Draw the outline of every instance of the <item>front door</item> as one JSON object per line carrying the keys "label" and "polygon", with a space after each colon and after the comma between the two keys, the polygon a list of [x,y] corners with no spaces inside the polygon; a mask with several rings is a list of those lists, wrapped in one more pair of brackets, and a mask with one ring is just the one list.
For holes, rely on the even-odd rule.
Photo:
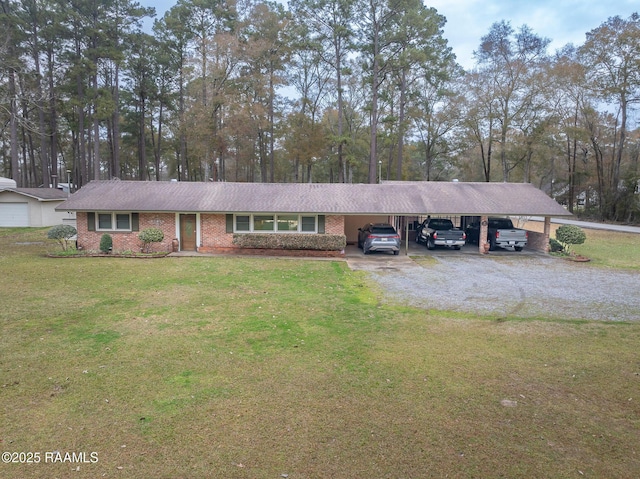
{"label": "front door", "polygon": [[196,214],[180,214],[180,240],[181,244],[180,251],[196,251]]}

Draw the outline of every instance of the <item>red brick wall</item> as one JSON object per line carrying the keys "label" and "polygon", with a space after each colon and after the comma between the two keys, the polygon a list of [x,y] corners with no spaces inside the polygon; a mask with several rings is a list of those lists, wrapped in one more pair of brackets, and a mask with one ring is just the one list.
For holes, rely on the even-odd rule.
{"label": "red brick wall", "polygon": [[[104,231],[88,231],[87,224],[87,213],[77,212],[78,246],[87,251],[99,251],[100,241],[103,234],[107,233],[112,237],[113,243],[113,251],[116,252],[128,251],[139,252],[142,244],[138,237],[139,231],[132,232]],[[153,243],[150,248],[151,251],[172,251],[172,240],[176,237],[175,214],[171,213],[140,213],[139,218],[139,230],[141,231],[147,228],[158,228],[162,230],[164,234],[164,240],[160,243]]]}
{"label": "red brick wall", "polygon": [[226,233],[226,214],[201,214],[200,217],[201,244],[199,250],[209,250],[217,248],[232,247],[233,234]]}
{"label": "red brick wall", "polygon": [[325,218],[325,234],[336,234],[341,235],[345,234],[345,225],[344,216],[340,215],[327,215]]}
{"label": "red brick wall", "polygon": [[[212,252],[216,251],[220,252],[237,250],[238,249],[233,243],[233,234],[226,232],[226,214],[200,214],[201,245],[197,249],[201,252]],[[336,215],[327,215],[325,218],[325,234],[336,234],[340,235],[344,234],[344,217]]]}
{"label": "red brick wall", "polygon": [[549,251],[549,235],[544,233],[536,232],[532,231],[528,231],[528,237],[527,248],[537,251],[548,253]]}
{"label": "red brick wall", "polygon": [[[226,214],[200,214],[200,243],[198,247],[198,251],[212,251],[225,248],[233,248],[233,234],[226,232]],[[164,239],[162,243],[151,244],[151,251],[172,251],[172,241],[176,236],[176,224],[175,213],[139,213],[139,231],[149,227],[160,228],[164,233]],[[99,250],[100,240],[104,232],[87,231],[87,213],[77,212],[78,245],[85,250]],[[113,251],[140,251],[141,243],[138,237],[139,232],[108,232],[113,238]],[[325,220],[325,234],[344,234],[344,217],[340,215],[326,215]]]}

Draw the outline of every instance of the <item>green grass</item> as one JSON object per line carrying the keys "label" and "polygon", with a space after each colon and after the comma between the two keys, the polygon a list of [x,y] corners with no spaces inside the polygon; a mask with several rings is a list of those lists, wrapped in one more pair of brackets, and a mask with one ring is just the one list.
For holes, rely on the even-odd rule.
{"label": "green grass", "polygon": [[[602,230],[584,229],[586,237],[585,243],[581,245],[573,245],[571,249],[577,254],[583,255],[591,259],[591,265],[599,267],[636,270],[640,270],[640,235],[629,233],[621,233]],[[525,228],[535,231],[542,231],[543,227],[542,222],[528,222]],[[551,224],[551,237],[555,239],[555,230],[561,225],[555,224]]]}
{"label": "green grass", "polygon": [[[450,312],[436,313],[388,303],[363,272],[351,272],[343,262],[223,257],[143,259],[101,258],[47,259],[46,230],[0,229],[0,328],[0,450],[22,452],[98,452],[96,464],[0,464],[0,478],[64,477],[188,478],[293,478],[505,477],[566,478],[581,477],[640,478],[637,431],[640,427],[640,324],[505,318],[475,318]],[[602,266],[616,267],[604,258]]]}
{"label": "green grass", "polygon": [[590,258],[594,265],[610,268],[618,268],[625,269],[640,270],[640,235],[628,233],[614,233],[598,230],[590,230],[584,229],[587,238],[584,244],[571,247],[577,254],[581,254]]}

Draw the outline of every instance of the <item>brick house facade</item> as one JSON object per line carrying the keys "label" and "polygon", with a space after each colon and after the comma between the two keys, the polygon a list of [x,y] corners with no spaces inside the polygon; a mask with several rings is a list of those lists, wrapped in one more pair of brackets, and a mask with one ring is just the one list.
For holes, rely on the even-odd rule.
{"label": "brick house facade", "polygon": [[[139,232],[147,228],[159,228],[164,234],[163,242],[151,244],[151,251],[158,252],[171,252],[174,247],[174,239],[178,241],[178,249],[180,232],[179,223],[179,215],[172,213],[137,213],[137,226],[130,231],[109,230],[97,231],[89,225],[95,222],[95,217],[90,217],[92,213],[78,212],[77,216],[78,242],[78,247],[88,251],[99,250],[102,234],[108,234],[112,237],[113,251],[120,252],[128,251],[139,252],[142,247],[142,243],[138,237]],[[198,214],[199,236],[196,249],[199,252],[230,252],[238,249],[233,243],[234,234],[227,231],[227,214],[204,214]],[[344,215],[326,215],[325,220],[324,234],[337,235],[344,235]],[[332,255],[326,251],[325,255]]]}
{"label": "brick house facade", "polygon": [[88,224],[88,213],[84,212],[77,212],[78,247],[87,250],[99,250],[100,242],[102,235],[107,233],[112,237],[113,245],[113,250],[121,252],[125,251],[140,252],[142,244],[138,237],[139,231],[148,228],[157,228],[162,230],[164,234],[164,238],[162,242],[151,245],[151,251],[171,251],[172,245],[172,241],[176,234],[176,223],[175,214],[169,213],[147,213],[139,215],[139,226],[136,231],[90,231]]}

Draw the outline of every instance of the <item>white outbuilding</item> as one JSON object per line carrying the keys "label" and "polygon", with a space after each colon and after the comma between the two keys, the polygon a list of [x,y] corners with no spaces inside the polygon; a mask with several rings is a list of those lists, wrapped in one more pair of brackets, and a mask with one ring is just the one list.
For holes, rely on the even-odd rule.
{"label": "white outbuilding", "polygon": [[14,180],[0,177],[0,227],[38,227],[51,226],[59,224],[68,224],[75,225],[75,212],[57,211],[54,209],[68,198],[68,194],[58,189],[48,188],[17,188]]}

